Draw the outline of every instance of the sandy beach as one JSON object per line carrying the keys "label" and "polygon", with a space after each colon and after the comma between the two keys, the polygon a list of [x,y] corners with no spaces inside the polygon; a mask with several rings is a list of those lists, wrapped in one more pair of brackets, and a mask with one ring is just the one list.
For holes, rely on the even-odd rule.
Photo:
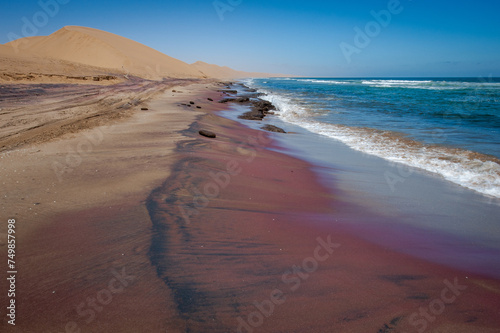
{"label": "sandy beach", "polygon": [[[100,122],[63,127],[75,120],[71,115],[54,125],[41,119],[38,133],[21,122],[2,133],[1,174],[2,190],[2,220],[16,218],[16,326],[8,325],[6,316],[1,324],[3,332],[440,332],[500,332],[500,281],[433,264],[369,242],[323,221],[347,210],[338,193],[322,185],[309,163],[282,153],[274,138],[279,134],[255,130],[218,115],[221,110],[243,111],[240,105],[216,103],[228,95],[220,92],[227,86],[212,80],[194,82],[178,80],[148,85],[144,82],[133,87],[109,86],[100,101],[115,110],[118,105],[106,102],[118,91],[128,96],[128,108],[119,116],[104,117],[106,108],[96,108],[96,96],[88,93],[96,87],[67,87],[67,95],[59,89],[42,91],[37,105],[47,105],[48,114],[57,110],[57,103],[67,103],[67,98],[75,99],[75,110],[88,104],[93,105],[86,118],[99,113]],[[9,105],[7,98],[1,107],[15,109],[19,113],[1,116],[32,121],[39,115],[29,115],[32,105]],[[217,138],[207,138],[197,134],[201,129],[215,132]],[[6,249],[6,229],[2,229],[2,248]],[[1,289],[8,290],[6,280],[2,278]],[[8,271],[4,261],[1,269]]]}

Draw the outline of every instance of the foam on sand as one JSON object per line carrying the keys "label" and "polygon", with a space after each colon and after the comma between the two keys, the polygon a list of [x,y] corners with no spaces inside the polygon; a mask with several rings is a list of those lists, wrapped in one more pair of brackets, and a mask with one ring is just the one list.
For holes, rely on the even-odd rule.
{"label": "foam on sand", "polygon": [[258,90],[266,94],[262,98],[270,101],[277,107],[280,118],[286,121],[300,126],[312,132],[341,141],[353,149],[389,160],[425,170],[438,174],[447,180],[484,194],[495,197],[500,198],[500,163],[495,157],[474,152],[468,150],[435,145],[428,145],[409,139],[395,132],[377,130],[369,128],[340,125],[322,122],[315,120],[310,111],[298,103],[294,102],[293,97],[275,93],[262,89]]}

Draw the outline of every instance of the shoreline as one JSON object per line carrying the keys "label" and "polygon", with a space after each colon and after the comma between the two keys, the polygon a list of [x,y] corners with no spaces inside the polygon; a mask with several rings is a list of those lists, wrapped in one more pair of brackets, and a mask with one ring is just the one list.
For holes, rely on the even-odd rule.
{"label": "shoreline", "polygon": [[[334,217],[342,205],[341,192],[332,192],[320,183],[311,163],[274,151],[280,149],[270,133],[253,130],[217,114],[226,107],[216,102],[221,96],[216,85],[198,84],[167,91],[146,103],[150,110],[134,112],[129,118],[108,127],[93,128],[93,137],[99,137],[97,130],[103,130],[104,140],[86,155],[82,164],[65,174],[63,190],[50,168],[51,162],[69,146],[78,144],[89,132],[82,132],[3,155],[11,164],[4,174],[13,177],[6,187],[13,198],[4,202],[24,224],[19,233],[19,264],[24,272],[19,281],[19,327],[37,330],[46,329],[62,331],[74,322],[82,331],[135,332],[139,329],[155,332],[175,332],[198,331],[287,332],[335,330],[345,332],[407,330],[411,333],[425,324],[431,332],[463,332],[468,331],[499,332],[500,282],[432,264],[365,241],[322,221]],[[99,311],[86,303],[88,297],[100,300],[118,285],[109,283],[124,267],[129,278],[122,292],[112,294],[112,299]],[[212,130],[218,137],[211,139],[198,136],[199,129]],[[74,308],[83,302],[86,315],[80,317]],[[419,314],[421,307],[431,311],[432,321]],[[446,289],[457,292],[440,302],[442,293]],[[451,289],[444,280],[467,289]],[[430,304],[442,304],[446,308],[432,308]],[[14,170],[23,170],[23,177],[16,176]],[[40,209],[36,217],[28,208]],[[2,322],[7,332],[16,330]]]}
{"label": "shoreline", "polygon": [[[424,96],[422,92],[431,91],[437,94],[435,98],[445,101],[449,98],[453,101],[457,96],[438,95],[440,87],[435,87],[429,90],[424,86],[412,86],[420,81],[380,80],[380,85],[369,79],[339,79],[327,78],[323,80],[312,79],[283,81],[292,83],[285,84],[289,88],[280,88],[280,79],[267,81],[256,79],[248,83],[267,95],[262,98],[273,102],[280,110],[280,118],[288,123],[294,124],[335,141],[340,141],[354,150],[382,158],[392,164],[396,163],[409,168],[416,168],[437,174],[451,182],[480,193],[485,196],[500,200],[500,156],[495,146],[497,130],[493,119],[490,128],[478,125],[487,123],[487,110],[477,109],[480,104],[468,103],[461,105],[472,113],[468,116],[454,114],[451,102],[449,113],[438,109],[439,100],[423,107],[432,111],[435,116],[423,117],[419,126],[419,117],[411,112],[411,101]],[[358,93],[361,100],[367,98],[364,103],[370,104],[368,95],[375,96],[373,114],[365,110],[362,103],[349,106],[349,101],[355,100]],[[314,91],[323,89],[333,96],[344,96],[338,100],[314,99]],[[392,92],[391,105],[383,104],[385,93]],[[476,86],[477,92],[470,88],[464,92],[469,98],[480,91],[480,86]],[[453,82],[448,82],[452,89],[444,91],[454,91]],[[401,98],[397,89],[403,89],[400,94],[407,97]],[[495,105],[490,105],[491,110],[495,110]],[[316,105],[311,111],[310,104]],[[444,110],[449,106],[443,105]]]}
{"label": "shoreline", "polygon": [[[455,312],[439,319],[437,327],[445,332],[468,328],[473,329],[471,324],[460,324],[460,313],[467,308],[480,308],[482,302],[489,302],[489,315],[471,320],[479,327],[495,319],[492,299],[498,299],[498,293],[491,294],[477,285],[499,290],[499,281],[459,271],[434,264],[369,243],[334,225],[326,225],[321,221],[335,216],[338,206],[331,206],[339,195],[322,186],[309,163],[275,151],[278,147],[270,140],[251,140],[261,144],[248,146],[244,139],[248,137],[257,138],[265,132],[253,130],[229,119],[207,114],[190,132],[194,136],[199,128],[207,128],[217,134],[217,139],[201,139],[198,143],[180,147],[179,151],[184,157],[170,179],[149,198],[155,203],[149,210],[157,226],[158,240],[167,239],[159,251],[152,248],[151,256],[166,284],[178,291],[178,307],[189,328],[195,331],[209,327],[208,331],[254,331],[265,332],[337,329],[341,327],[350,332],[402,329],[415,330],[422,318],[413,315],[412,308],[418,311],[419,307],[435,300],[431,296],[447,286],[443,281],[460,284],[465,282],[473,291]],[[319,238],[326,239],[335,235],[339,238],[331,241],[342,245],[331,254],[332,260],[338,252],[340,262],[331,263],[305,260],[311,257]],[[231,177],[231,168],[224,164],[243,160],[252,153],[242,154],[241,144],[256,152],[254,161]],[[344,302],[351,304],[352,308],[345,309],[329,297],[338,297],[338,289],[343,291]],[[257,303],[268,305],[269,320],[264,312],[259,315]],[[301,165],[301,172],[289,177],[289,166]],[[186,214],[171,214],[171,206],[181,207]],[[399,305],[381,309],[377,305],[393,303],[396,296]],[[210,189],[219,184],[219,189],[210,197]],[[398,288],[387,287],[386,281],[392,281]],[[217,178],[213,176],[225,172],[230,176]],[[370,296],[358,294],[358,289],[364,289]],[[309,276],[316,281],[307,287]],[[275,307],[265,300],[275,300]],[[232,310],[226,307],[231,298]],[[306,310],[302,305],[315,306]],[[237,169],[245,162],[232,166]],[[369,298],[372,305],[364,304]],[[298,286],[292,291],[289,286]],[[229,179],[226,185],[222,179]]]}
{"label": "shoreline", "polygon": [[[279,147],[276,151],[282,151],[311,163],[323,182],[331,189],[342,193],[342,201],[349,203],[349,207],[336,213],[337,226],[363,237],[367,240],[436,263],[500,279],[499,260],[500,250],[498,237],[500,229],[496,221],[500,213],[500,202],[496,199],[462,187],[427,171],[391,162],[379,157],[364,154],[342,143],[284,121],[279,117],[266,117],[261,123],[244,120],[227,112],[223,112],[223,116],[236,120],[253,129],[276,125],[284,128],[293,135],[275,135]],[[235,98],[238,103],[242,98]]]}

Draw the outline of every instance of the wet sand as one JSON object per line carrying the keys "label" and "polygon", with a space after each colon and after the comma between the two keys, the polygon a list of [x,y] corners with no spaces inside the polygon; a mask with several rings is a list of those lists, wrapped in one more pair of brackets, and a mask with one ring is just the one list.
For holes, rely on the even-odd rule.
{"label": "wet sand", "polygon": [[[416,332],[500,332],[500,285],[498,281],[429,263],[368,242],[324,222],[349,205],[335,193],[323,186],[309,163],[277,152],[271,134],[246,128],[234,121],[217,116],[216,112],[228,107],[218,103],[220,86],[206,84],[169,88],[165,93],[145,102],[146,111],[135,110],[130,116],[118,122],[61,137],[43,144],[30,145],[2,154],[2,181],[5,191],[2,200],[2,220],[16,217],[18,244],[17,318],[15,327],[2,322],[2,331],[11,332]],[[88,146],[79,164],[71,152],[84,143]],[[212,139],[199,136],[199,129],[214,131],[218,138]],[[69,164],[63,173],[54,171],[54,162]],[[3,279],[0,288],[7,290]]]}
{"label": "wet sand", "polygon": [[[276,149],[269,134],[245,128],[231,120],[208,116],[200,120],[186,135],[196,135],[197,129],[206,128],[219,134],[217,139],[203,139],[178,147],[183,157],[167,182],[150,196],[148,206],[155,228],[156,235],[151,252],[152,260],[166,285],[176,291],[176,301],[180,317],[186,320],[185,331],[202,332],[325,332],[329,331],[354,332],[416,332],[423,329],[430,332],[498,331],[499,285],[497,281],[435,265],[366,242],[324,221],[336,219],[336,212],[349,211],[349,204],[319,184],[317,175],[311,171],[311,165],[268,149]],[[456,298],[449,298],[449,285],[455,285]],[[420,308],[440,314],[422,315]],[[322,244],[329,243],[328,238],[334,245],[316,250]],[[441,301],[442,294],[450,304]],[[349,218],[357,219],[355,211]]]}

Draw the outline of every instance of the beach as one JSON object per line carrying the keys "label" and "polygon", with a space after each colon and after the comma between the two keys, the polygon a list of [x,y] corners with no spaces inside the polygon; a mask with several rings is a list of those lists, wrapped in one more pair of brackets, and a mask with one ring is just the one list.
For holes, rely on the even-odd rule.
{"label": "beach", "polygon": [[[339,219],[356,222],[365,219],[367,211],[357,211],[358,203],[345,194],[346,179],[340,179],[337,187],[327,182],[308,158],[284,145],[282,141],[307,140],[301,133],[271,133],[249,127],[221,115],[220,111],[241,114],[247,106],[236,103],[217,103],[242,86],[201,79],[148,84],[137,80],[134,88],[111,85],[106,96],[112,97],[118,90],[128,98],[119,105],[104,97],[104,105],[92,104],[87,118],[68,128],[42,120],[39,129],[26,130],[22,121],[2,141],[1,163],[2,199],[2,220],[16,220],[16,326],[9,325],[5,316],[1,325],[4,332],[451,332],[500,332],[500,282],[497,278],[433,262],[395,249],[391,244],[378,242],[366,232],[335,223]],[[75,107],[96,102],[95,97],[86,96],[93,87],[80,87],[83,91],[69,92],[67,96],[76,98]],[[36,105],[61,97],[61,91],[47,91]],[[199,135],[200,129],[216,133],[216,139]],[[7,231],[2,229],[2,247],[6,249]],[[27,105],[22,116],[28,119],[33,108]],[[1,290],[8,290],[7,280],[2,279]],[[116,110],[106,117],[106,107]],[[344,160],[342,167],[348,169],[350,160]],[[99,121],[88,123],[97,113]],[[423,176],[419,182],[432,182]],[[8,271],[5,260],[1,269]]]}

